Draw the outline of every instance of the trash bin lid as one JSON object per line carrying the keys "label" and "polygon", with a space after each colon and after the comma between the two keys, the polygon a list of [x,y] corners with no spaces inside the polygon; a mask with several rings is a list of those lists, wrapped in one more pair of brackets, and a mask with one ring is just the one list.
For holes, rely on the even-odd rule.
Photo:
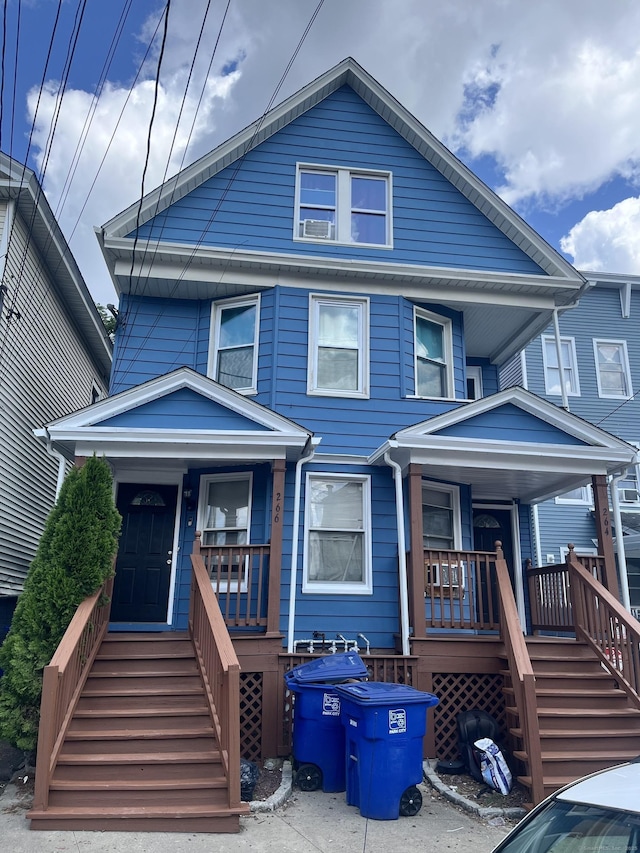
{"label": "trash bin lid", "polygon": [[352,678],[365,678],[368,674],[365,664],[356,652],[343,652],[319,657],[297,666],[285,674],[286,682],[311,683],[330,683],[342,681]]}
{"label": "trash bin lid", "polygon": [[404,704],[415,703],[421,703],[428,707],[436,706],[440,700],[433,694],[417,690],[407,685],[393,683],[375,682],[359,683],[336,685],[335,689],[339,696],[349,699],[358,704],[365,705],[386,705],[400,702]]}

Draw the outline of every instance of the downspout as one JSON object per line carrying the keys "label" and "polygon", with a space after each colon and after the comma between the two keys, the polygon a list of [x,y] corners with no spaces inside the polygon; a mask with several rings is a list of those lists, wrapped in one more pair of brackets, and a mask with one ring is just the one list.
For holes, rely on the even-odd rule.
{"label": "downspout", "polygon": [[402,484],[402,470],[400,465],[390,458],[389,451],[385,451],[384,462],[392,468],[395,487],[398,549],[399,583],[400,611],[402,652],[406,656],[410,655],[409,632],[408,595],[406,559],[406,547],[404,513],[404,502]]}
{"label": "downspout", "polygon": [[564,368],[562,356],[562,352],[558,316],[558,308],[553,308],[553,322],[557,355],[559,371],[559,375],[562,400],[562,408],[570,412],[567,392],[566,390]]}
{"label": "downspout", "polygon": [[626,477],[627,471],[614,476],[610,480],[610,491],[612,503],[614,526],[617,533],[616,538],[618,565],[622,603],[625,608],[630,612],[630,604],[629,587],[624,538],[622,530],[622,523],[618,490],[618,482]]}
{"label": "downspout", "polygon": [[53,447],[49,434],[45,429],[46,435],[45,445],[47,454],[53,458],[58,460],[58,471],[55,496],[55,501],[57,501],[66,473],[66,467],[67,461],[63,455]]}
{"label": "downspout", "polygon": [[294,495],[294,510],[292,530],[292,545],[290,575],[290,591],[287,636],[287,652],[293,655],[294,647],[295,609],[297,584],[299,531],[300,517],[300,506],[302,466],[313,458],[319,440],[311,439],[311,451],[300,458],[296,463]]}

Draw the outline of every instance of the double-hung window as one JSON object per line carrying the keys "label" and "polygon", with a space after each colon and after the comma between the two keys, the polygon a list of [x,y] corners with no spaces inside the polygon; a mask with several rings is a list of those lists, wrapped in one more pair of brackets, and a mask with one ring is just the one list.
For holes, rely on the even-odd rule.
{"label": "double-hung window", "polygon": [[368,300],[330,297],[311,295],[310,302],[308,368],[308,392],[316,394],[351,397],[367,397],[369,392],[368,315]]}
{"label": "double-hung window", "polygon": [[453,386],[451,321],[420,309],[414,308],[414,315],[415,394],[420,397],[449,398],[453,397]]}
{"label": "double-hung window", "polygon": [[459,491],[457,487],[443,484],[424,482],[422,488],[423,544],[425,549],[438,550],[455,550],[460,547],[461,535]]}
{"label": "double-hung window", "polygon": [[625,399],[632,396],[632,390],[630,372],[626,341],[606,340],[593,340],[598,390],[600,398],[614,398]]}
{"label": "double-hung window", "polygon": [[259,326],[259,297],[255,296],[245,299],[214,303],[212,310],[212,335],[208,375],[223,385],[243,393],[257,393],[258,334]]}
{"label": "double-hung window", "polygon": [[[558,359],[558,350],[555,337],[551,336],[543,336],[542,339],[545,382],[546,393],[550,395],[560,395],[562,386],[561,374]],[[570,396],[576,396],[580,395],[575,343],[574,338],[562,337],[560,341],[560,349],[562,360],[562,372],[566,393]]]}
{"label": "double-hung window", "polygon": [[297,172],[296,214],[294,232],[294,238],[313,241],[331,241],[346,244],[357,244],[391,247],[391,177],[389,173],[350,169],[299,165]]}
{"label": "double-hung window", "polygon": [[366,476],[308,473],[306,483],[305,541],[303,592],[312,593],[367,594],[372,592],[370,526],[370,478]]}
{"label": "double-hung window", "polygon": [[236,475],[230,474],[202,476],[200,484],[200,496],[197,525],[202,534],[201,545],[212,547],[209,563],[209,569],[213,585],[220,591],[236,588],[239,580],[242,588],[246,590],[247,557],[242,546],[249,544],[251,509],[251,496],[252,478],[250,473]]}

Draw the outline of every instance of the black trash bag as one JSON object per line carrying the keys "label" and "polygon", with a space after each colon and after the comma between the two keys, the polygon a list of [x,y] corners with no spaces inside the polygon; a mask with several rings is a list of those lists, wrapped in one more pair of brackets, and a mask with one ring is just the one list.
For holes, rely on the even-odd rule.
{"label": "black trash bag", "polygon": [[259,769],[256,763],[241,758],[240,774],[241,788],[241,800],[247,802],[252,801],[254,791],[259,775]]}
{"label": "black trash bag", "polygon": [[475,742],[483,738],[489,738],[496,743],[500,743],[500,728],[496,719],[486,711],[475,709],[457,714],[458,745],[459,753],[467,770],[474,779],[479,782],[485,781],[482,774],[481,763],[482,752],[474,746]]}

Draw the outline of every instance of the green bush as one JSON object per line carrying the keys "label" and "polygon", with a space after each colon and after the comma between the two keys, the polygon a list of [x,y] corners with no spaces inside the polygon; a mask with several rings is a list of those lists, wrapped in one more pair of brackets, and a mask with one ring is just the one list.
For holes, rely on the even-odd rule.
{"label": "green bush", "polygon": [[98,589],[112,572],[121,522],[113,501],[112,480],[108,466],[103,459],[92,457],[80,468],[71,469],[64,482],[57,501],[50,514],[13,617],[10,630],[0,650],[0,667],[5,671],[0,683],[0,736],[19,748],[34,749],[37,741],[43,669],[50,661],[79,604]]}

